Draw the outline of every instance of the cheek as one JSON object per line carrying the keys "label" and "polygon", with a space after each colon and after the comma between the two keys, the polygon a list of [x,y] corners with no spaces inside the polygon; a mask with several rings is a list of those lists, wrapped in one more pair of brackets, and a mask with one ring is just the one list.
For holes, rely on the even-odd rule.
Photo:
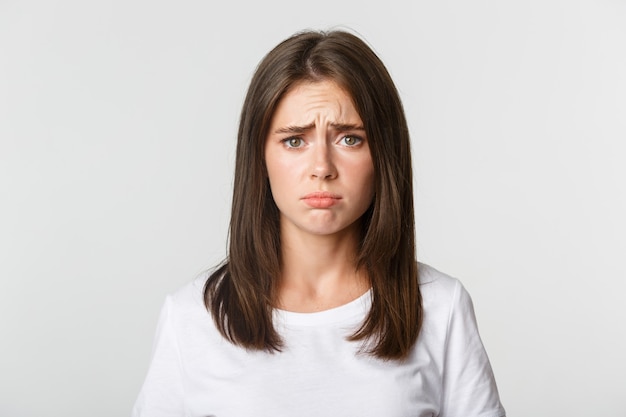
{"label": "cheek", "polygon": [[275,202],[277,202],[286,197],[294,188],[294,178],[293,167],[275,160],[268,159],[266,163],[266,171],[271,191]]}
{"label": "cheek", "polygon": [[361,181],[364,192],[368,192],[373,198],[375,187],[375,176],[373,164],[371,159],[367,159],[360,164],[360,166],[356,167],[357,171],[362,173]]}

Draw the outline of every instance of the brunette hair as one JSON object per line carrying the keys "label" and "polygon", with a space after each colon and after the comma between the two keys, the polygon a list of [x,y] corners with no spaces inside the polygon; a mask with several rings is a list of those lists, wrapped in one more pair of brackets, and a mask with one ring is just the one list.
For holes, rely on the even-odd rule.
{"label": "brunette hair", "polygon": [[363,346],[365,351],[382,359],[404,359],[418,338],[423,316],[416,264],[412,176],[409,134],[402,104],[395,86],[383,63],[365,42],[351,33],[336,30],[327,32],[309,31],[298,33],[280,43],[263,58],[253,76],[244,102],[239,125],[229,239],[228,259],[209,276],[204,291],[204,301],[219,330],[230,342],[252,350],[281,351],[282,341],[273,324],[272,313],[277,294],[276,283],[280,273],[281,246],[279,228],[279,213],[271,194],[264,164],[264,147],[272,116],[281,98],[298,82],[332,80],[349,93],[364,125],[374,166],[375,195],[372,204],[363,216],[357,267],[366,269],[372,288],[372,306],[362,325],[349,339],[366,342]]}

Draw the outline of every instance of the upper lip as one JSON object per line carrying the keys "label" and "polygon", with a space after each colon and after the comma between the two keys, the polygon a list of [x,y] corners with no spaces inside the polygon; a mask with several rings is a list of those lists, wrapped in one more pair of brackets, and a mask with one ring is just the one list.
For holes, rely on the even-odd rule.
{"label": "upper lip", "polygon": [[323,191],[316,191],[318,192],[313,192],[306,195],[302,197],[302,199],[319,198],[325,198],[340,199],[341,197],[340,195],[329,192]]}

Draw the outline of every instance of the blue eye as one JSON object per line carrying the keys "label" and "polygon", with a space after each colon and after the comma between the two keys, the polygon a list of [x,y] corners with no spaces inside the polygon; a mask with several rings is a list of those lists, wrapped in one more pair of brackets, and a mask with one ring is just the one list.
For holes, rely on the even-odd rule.
{"label": "blue eye", "polygon": [[283,142],[288,148],[297,148],[302,147],[304,143],[302,139],[297,137],[292,137],[290,138],[284,139]]}
{"label": "blue eye", "polygon": [[362,139],[356,136],[355,136],[347,135],[349,136],[344,136],[341,140],[341,142],[346,146],[350,146],[348,147],[359,145],[362,141]]}

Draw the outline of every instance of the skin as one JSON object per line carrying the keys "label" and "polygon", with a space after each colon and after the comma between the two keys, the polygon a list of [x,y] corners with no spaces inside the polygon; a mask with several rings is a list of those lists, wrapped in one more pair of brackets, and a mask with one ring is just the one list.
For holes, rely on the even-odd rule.
{"label": "skin", "polygon": [[283,97],[274,113],[265,146],[265,161],[272,194],[280,213],[281,244],[283,265],[279,288],[279,307],[291,311],[306,312],[319,311],[345,304],[363,294],[369,287],[367,276],[355,267],[359,231],[359,220],[370,205],[374,195],[374,169],[367,139],[361,119],[349,95],[333,81],[303,82],[296,85]]}

